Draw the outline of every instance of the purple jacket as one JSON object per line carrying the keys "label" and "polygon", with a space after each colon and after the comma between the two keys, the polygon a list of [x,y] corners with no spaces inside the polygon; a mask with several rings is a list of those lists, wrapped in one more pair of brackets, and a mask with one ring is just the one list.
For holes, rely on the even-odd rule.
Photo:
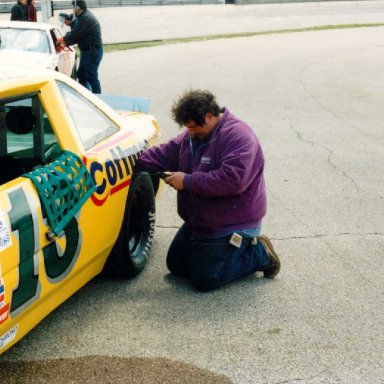
{"label": "purple jacket", "polygon": [[255,228],[260,225],[261,220],[266,212],[266,192],[263,174],[264,158],[261,146],[255,134],[249,126],[232,114],[225,108],[222,118],[207,140],[194,151],[187,129],[165,144],[147,149],[138,161],[136,170],[151,170],[180,171],[186,173],[184,181],[184,189],[178,192],[178,212],[195,236],[208,236],[223,235],[236,230]]}

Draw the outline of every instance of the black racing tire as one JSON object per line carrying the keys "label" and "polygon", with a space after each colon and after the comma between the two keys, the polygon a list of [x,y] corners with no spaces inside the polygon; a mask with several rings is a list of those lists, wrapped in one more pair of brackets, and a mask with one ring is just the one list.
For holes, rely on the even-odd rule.
{"label": "black racing tire", "polygon": [[140,173],[133,176],[131,182],[126,203],[124,215],[120,233],[112,251],[108,258],[104,267],[103,274],[109,277],[123,277],[125,278],[137,276],[145,267],[151,247],[154,234],[155,224],[155,193],[151,178],[147,173]]}

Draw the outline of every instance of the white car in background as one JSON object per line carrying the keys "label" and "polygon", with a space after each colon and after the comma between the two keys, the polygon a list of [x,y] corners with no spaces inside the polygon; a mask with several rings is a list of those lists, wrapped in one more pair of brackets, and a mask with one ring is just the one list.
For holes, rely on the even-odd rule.
{"label": "white car in background", "polygon": [[59,27],[51,24],[44,23],[13,21],[0,21],[0,63],[4,65],[27,66],[32,69],[35,67],[51,69],[62,73],[75,79],[77,74],[77,55],[76,50],[72,47],[65,47],[56,44],[57,39],[63,35]]}

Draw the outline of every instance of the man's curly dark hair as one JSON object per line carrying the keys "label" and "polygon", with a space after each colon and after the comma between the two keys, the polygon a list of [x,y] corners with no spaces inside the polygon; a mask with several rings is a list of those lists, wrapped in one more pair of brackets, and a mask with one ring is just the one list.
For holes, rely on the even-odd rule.
{"label": "man's curly dark hair", "polygon": [[194,121],[198,125],[204,125],[205,121],[205,114],[210,113],[214,116],[218,116],[222,110],[217,103],[213,94],[207,90],[198,90],[190,90],[186,92],[174,102],[171,108],[172,118],[180,126],[181,126],[190,121]]}

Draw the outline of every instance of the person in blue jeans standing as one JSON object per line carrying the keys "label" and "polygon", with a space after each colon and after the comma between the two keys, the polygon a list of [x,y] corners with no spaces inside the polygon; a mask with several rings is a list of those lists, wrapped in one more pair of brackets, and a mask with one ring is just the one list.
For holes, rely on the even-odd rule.
{"label": "person in blue jeans standing", "polygon": [[181,134],[164,144],[146,149],[137,161],[134,170],[138,172],[145,171],[150,172],[167,171],[169,176],[164,179],[167,184],[177,190],[178,213],[184,222],[172,241],[167,254],[167,266],[172,274],[189,278],[195,288],[202,291],[213,290],[242,277],[262,270],[265,278],[274,278],[280,270],[280,260],[267,236],[260,234],[262,220],[266,213],[267,202],[264,175],[264,157],[260,142],[250,126],[231,113],[227,108],[220,108],[211,92],[204,90],[189,90],[172,105],[172,117],[178,125],[186,127]]}
{"label": "person in blue jeans standing", "polygon": [[74,8],[75,22],[72,23],[70,32],[69,32],[62,38],[57,39],[58,44],[72,45],[77,44],[80,51],[80,61],[77,73],[79,83],[96,94],[101,94],[101,87],[98,75],[98,69],[103,56],[103,50],[100,24],[94,15],[87,8],[86,0],[76,0],[71,2]]}

